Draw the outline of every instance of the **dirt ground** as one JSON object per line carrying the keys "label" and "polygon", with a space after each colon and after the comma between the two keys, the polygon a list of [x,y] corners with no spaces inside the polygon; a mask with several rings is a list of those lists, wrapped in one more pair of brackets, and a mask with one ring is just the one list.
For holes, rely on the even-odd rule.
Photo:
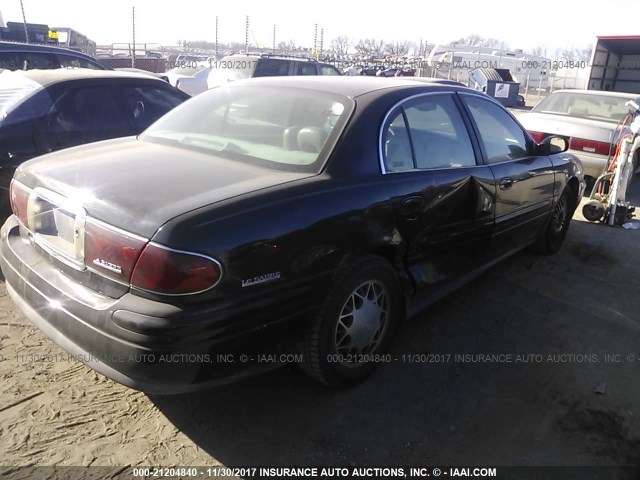
{"label": "dirt ground", "polygon": [[[577,212],[562,252],[552,258],[519,253],[404,325],[394,341],[392,352],[397,360],[378,369],[367,382],[347,390],[331,391],[313,383],[292,367],[236,384],[200,393],[170,397],[149,396],[120,386],[78,363],[67,361],[64,353],[29,323],[12,303],[0,285],[0,465],[237,465],[502,465],[640,465],[640,231],[586,223]],[[479,355],[503,354],[502,361],[482,362]],[[411,363],[403,354],[443,354],[414,359]],[[640,188],[635,188],[632,199],[639,206]]]}

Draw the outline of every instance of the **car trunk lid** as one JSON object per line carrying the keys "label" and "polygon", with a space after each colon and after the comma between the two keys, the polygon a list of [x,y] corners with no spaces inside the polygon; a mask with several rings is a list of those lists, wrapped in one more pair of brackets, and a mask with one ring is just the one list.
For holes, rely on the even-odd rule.
{"label": "car trunk lid", "polygon": [[16,173],[16,179],[30,188],[40,188],[65,198],[68,202],[84,209],[89,217],[149,239],[168,220],[197,208],[262,189],[310,176],[310,173],[288,172],[264,168],[229,160],[209,154],[127,138],[100,142],[47,155],[46,161],[37,160],[25,163]]}
{"label": "car trunk lid", "polygon": [[[189,211],[224,200],[306,177],[313,174],[284,172],[245,164],[181,148],[144,142],[130,138],[102,142],[48,155],[45,161],[37,160],[24,163],[16,173],[11,192],[14,211],[26,226],[24,236],[34,243],[34,248],[40,248],[44,256],[77,279],[81,276],[81,283],[102,293],[121,295],[127,290],[136,263],[147,243],[166,222]],[[121,286],[114,290],[113,283]]]}

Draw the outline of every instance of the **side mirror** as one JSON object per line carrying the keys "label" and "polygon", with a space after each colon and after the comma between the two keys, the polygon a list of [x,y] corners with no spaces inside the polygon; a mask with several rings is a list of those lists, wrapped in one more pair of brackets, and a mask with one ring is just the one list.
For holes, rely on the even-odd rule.
{"label": "side mirror", "polygon": [[544,155],[550,155],[562,153],[569,149],[569,145],[568,141],[564,138],[559,136],[549,136],[544,139],[539,145],[540,153]]}

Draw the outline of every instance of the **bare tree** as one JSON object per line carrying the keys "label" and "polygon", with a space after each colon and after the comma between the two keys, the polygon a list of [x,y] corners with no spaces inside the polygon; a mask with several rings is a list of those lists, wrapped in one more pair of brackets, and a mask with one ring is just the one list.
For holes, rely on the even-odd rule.
{"label": "bare tree", "polygon": [[391,55],[396,55],[400,56],[407,55],[412,47],[413,46],[412,42],[408,41],[404,41],[402,42],[391,42],[386,44],[384,48],[384,52]]}
{"label": "bare tree", "polygon": [[361,39],[354,47],[360,54],[367,55],[379,55],[383,53],[385,43],[384,40],[378,40],[371,38],[367,38],[365,39]]}
{"label": "bare tree", "polygon": [[465,38],[467,45],[478,46],[482,46],[483,40],[481,36],[477,34],[474,34],[469,36]]}
{"label": "bare tree", "polygon": [[588,62],[591,60],[593,49],[593,44],[590,44],[584,48],[578,49],[578,60]]}
{"label": "bare tree", "polygon": [[529,50],[529,53],[533,55],[541,57],[545,56],[545,50],[542,46],[538,46],[533,49]]}
{"label": "bare tree", "polygon": [[244,50],[245,49],[245,45],[244,43],[236,42],[231,42],[229,46],[229,49],[233,52],[239,52]]}
{"label": "bare tree", "polygon": [[282,41],[277,44],[277,49],[282,51],[286,53],[289,52],[296,50],[296,45],[294,41],[293,40],[289,40],[287,41]]}
{"label": "bare tree", "polygon": [[590,44],[588,47],[581,48],[573,47],[555,50],[555,58],[565,61],[573,62],[579,61],[583,61],[587,62],[591,59],[591,55],[593,48]]}
{"label": "bare tree", "polygon": [[343,57],[347,55],[352,42],[347,36],[338,36],[331,41],[331,49],[334,54],[339,57]]}
{"label": "bare tree", "polygon": [[507,50],[509,49],[509,45],[505,42],[501,40],[493,38],[488,38],[483,41],[483,46],[490,48],[493,48],[503,50]]}

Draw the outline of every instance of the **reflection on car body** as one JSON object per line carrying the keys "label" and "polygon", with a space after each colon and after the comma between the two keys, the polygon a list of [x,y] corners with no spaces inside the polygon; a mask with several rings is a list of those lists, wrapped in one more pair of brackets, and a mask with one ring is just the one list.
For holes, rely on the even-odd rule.
{"label": "reflection on car body", "polygon": [[105,139],[138,134],[171,109],[190,97],[172,88],[164,81],[145,75],[129,72],[70,69],[7,72],[0,74],[0,177],[1,207],[8,207],[7,194],[10,180],[16,167],[25,161],[48,152]]}

